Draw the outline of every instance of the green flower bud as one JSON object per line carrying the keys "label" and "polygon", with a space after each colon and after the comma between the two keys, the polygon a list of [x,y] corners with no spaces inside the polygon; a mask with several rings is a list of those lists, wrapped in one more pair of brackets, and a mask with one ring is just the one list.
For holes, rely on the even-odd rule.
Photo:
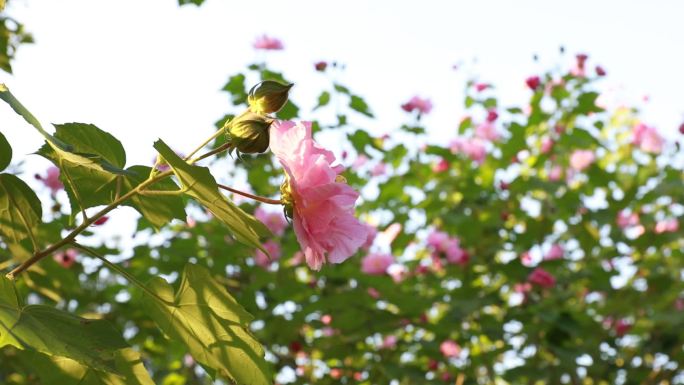
{"label": "green flower bud", "polygon": [[249,92],[248,97],[248,101],[251,111],[258,114],[264,114],[275,113],[284,107],[288,100],[288,94],[293,84],[282,84],[276,81],[266,80],[255,85]]}
{"label": "green flower bud", "polygon": [[269,128],[274,120],[252,112],[247,112],[233,121],[228,123],[227,131],[232,147],[243,153],[262,153],[268,149],[270,137],[269,134]]}

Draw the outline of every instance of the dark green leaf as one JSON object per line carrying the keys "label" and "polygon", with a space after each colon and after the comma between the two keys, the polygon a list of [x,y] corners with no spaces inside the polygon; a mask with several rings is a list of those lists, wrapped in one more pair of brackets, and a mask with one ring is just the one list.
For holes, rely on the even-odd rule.
{"label": "dark green leaf", "polygon": [[368,117],[373,117],[373,115],[370,111],[368,104],[364,100],[364,99],[360,97],[355,95],[350,95],[350,101],[349,106],[354,110]]}
{"label": "dark green leaf", "polygon": [[12,154],[12,149],[9,143],[4,135],[0,132],[0,171],[4,170],[11,162]]}
{"label": "dark green leaf", "polygon": [[318,98],[318,102],[314,109],[315,110],[326,105],[330,102],[330,93],[326,91],[323,91],[319,96]]}
{"label": "dark green leaf", "polygon": [[187,264],[178,290],[175,294],[173,288],[161,278],[155,278],[147,287],[165,302],[149,295],[145,297],[149,305],[150,314],[165,334],[185,344],[194,358],[214,377],[228,378],[241,385],[262,385],[271,384],[268,365],[264,359],[264,350],[260,343],[254,338],[249,330],[249,325],[253,318],[211,275],[207,269],[196,265]]}

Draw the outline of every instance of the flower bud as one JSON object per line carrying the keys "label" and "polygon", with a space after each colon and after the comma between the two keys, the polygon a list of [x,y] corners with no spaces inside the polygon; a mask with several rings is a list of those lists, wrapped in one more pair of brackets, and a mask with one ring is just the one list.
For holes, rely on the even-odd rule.
{"label": "flower bud", "polygon": [[275,81],[267,80],[259,83],[250,89],[248,96],[248,101],[251,111],[257,114],[264,114],[275,113],[284,107],[288,100],[288,94],[293,84],[282,84]]}
{"label": "flower bud", "polygon": [[232,147],[243,153],[263,153],[269,146],[269,127],[274,120],[251,112],[247,112],[234,121],[228,123],[227,130]]}

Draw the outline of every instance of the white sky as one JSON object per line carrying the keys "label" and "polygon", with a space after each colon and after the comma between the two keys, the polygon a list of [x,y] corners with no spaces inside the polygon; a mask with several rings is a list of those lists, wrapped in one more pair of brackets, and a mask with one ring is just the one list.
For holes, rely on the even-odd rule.
{"label": "white sky", "polygon": [[[317,60],[338,60],[348,65],[341,81],[366,98],[379,118],[375,128],[387,132],[407,119],[398,106],[414,94],[432,98],[435,108],[425,122],[435,135],[452,137],[462,112],[462,81],[472,73],[482,80],[496,84],[504,102],[522,104],[530,93],[523,84],[526,77],[563,62],[571,63],[571,55],[561,59],[557,49],[562,43],[569,53],[587,52],[592,66],[599,63],[607,69],[606,89],[614,89],[626,99],[639,104],[643,95],[651,96],[644,110],[644,118],[671,139],[678,137],[677,128],[684,119],[684,75],[684,23],[680,22],[684,7],[677,1],[472,1],[446,1],[348,0],[343,2],[262,0],[257,2],[209,0],[201,7],[178,7],[175,0],[119,1],[73,0],[11,0],[9,13],[26,24],[38,43],[21,47],[14,65],[15,76],[0,74],[0,78],[44,124],[75,121],[95,124],[119,137],[128,151],[128,164],[149,163],[154,154],[151,144],[159,136],[180,151],[187,151],[211,132],[213,123],[230,108],[225,93],[218,92],[229,76],[263,55],[250,47],[256,36],[265,33],[282,39],[286,50],[267,54],[270,62],[296,82],[293,99],[307,108],[325,83],[311,68]],[[0,106],[1,129],[13,144],[17,158],[36,150],[43,140],[6,106]],[[451,66],[457,62],[469,63],[456,73]],[[540,54],[540,64],[532,61],[533,53]]]}

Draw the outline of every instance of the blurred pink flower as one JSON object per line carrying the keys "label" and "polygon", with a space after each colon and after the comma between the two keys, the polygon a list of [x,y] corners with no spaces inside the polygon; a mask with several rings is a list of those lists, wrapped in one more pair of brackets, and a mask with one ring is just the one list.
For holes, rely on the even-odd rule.
{"label": "blurred pink flower", "polygon": [[534,91],[539,87],[541,83],[540,78],[539,76],[531,76],[526,79],[526,84],[530,89]]}
{"label": "blurred pink flower", "polygon": [[449,245],[449,241],[450,237],[447,233],[439,231],[434,231],[428,235],[427,240],[427,245],[435,251],[440,252],[446,252]]}
{"label": "blurred pink flower", "polygon": [[481,92],[490,87],[490,85],[485,83],[476,83],[474,86],[477,92]]}
{"label": "blurred pink flower", "polygon": [[321,316],[321,322],[325,325],[330,325],[333,319],[331,315],[327,314]]}
{"label": "blurred pink flower", "polygon": [[394,262],[394,258],[392,255],[379,253],[371,253],[362,259],[361,264],[361,269],[363,273],[371,275],[381,275],[386,273],[389,266]]}
{"label": "blurred pink flower", "polygon": [[488,110],[486,119],[488,123],[489,122],[493,122],[497,120],[498,118],[498,112],[497,114],[496,110],[490,109],[492,110]]}
{"label": "blurred pink flower", "polygon": [[669,219],[663,220],[657,222],[655,228],[655,233],[659,234],[669,232],[677,232],[679,228],[679,223],[677,219],[673,218]]}
{"label": "blurred pink flower", "polygon": [[577,171],[581,171],[585,169],[591,165],[595,160],[595,156],[592,150],[575,150],[570,157],[570,164],[571,168]]}
{"label": "blurred pink flower", "polygon": [[636,145],[643,151],[651,153],[660,153],[664,142],[663,138],[658,134],[657,130],[642,123],[639,123],[633,127],[632,134],[632,142]]}
{"label": "blurred pink flower", "polygon": [[462,152],[468,156],[474,161],[478,163],[482,163],[486,157],[486,149],[483,142],[476,138],[472,138],[462,142],[460,147]]}
{"label": "blurred pink flower", "polygon": [[76,249],[71,248],[54,254],[53,259],[65,268],[69,268],[75,263],[78,253]]}
{"label": "blurred pink flower", "polygon": [[395,348],[398,340],[396,336],[394,335],[388,335],[383,338],[382,346],[381,344],[380,348],[383,349],[390,349],[390,350]]}
{"label": "blurred pink flower", "polygon": [[544,260],[553,260],[562,259],[564,255],[564,250],[562,246],[558,244],[553,244],[548,252],[544,257]]}
{"label": "blurred pink flower", "polygon": [[468,263],[469,259],[469,254],[464,250],[460,247],[460,243],[458,239],[452,238],[450,240],[445,253],[447,261],[450,263],[464,265]]}
{"label": "blurred pink flower", "polygon": [[545,288],[550,288],[555,286],[556,282],[555,277],[542,268],[537,268],[532,271],[528,277],[528,282],[539,286]]}
{"label": "blurred pink flower", "polygon": [[56,193],[60,190],[64,188],[64,186],[60,180],[60,171],[58,167],[50,166],[47,170],[46,174],[47,175],[43,176],[36,174],[35,178],[43,182],[44,185],[50,189],[52,194]]}
{"label": "blurred pink flower", "polygon": [[596,66],[595,70],[597,75],[600,76],[605,76],[606,74],[606,72],[604,68],[600,66]]}
{"label": "blurred pink flower", "polygon": [[417,110],[421,114],[426,114],[430,112],[433,106],[430,100],[426,98],[424,99],[417,96],[413,96],[407,103],[401,105],[402,109],[407,112],[412,112]]}
{"label": "blurred pink flower", "polygon": [[258,37],[253,44],[253,48],[263,50],[282,50],[284,47],[282,43],[279,39],[268,36],[264,34],[264,35]]}
{"label": "blurred pink flower", "polygon": [[367,289],[367,291],[368,295],[374,299],[378,299],[380,296],[380,292],[376,289],[372,287],[371,287]]}
{"label": "blurred pink flower", "polygon": [[562,177],[563,172],[563,168],[562,167],[558,165],[553,165],[549,173],[549,180],[553,181],[554,182],[559,181]]}
{"label": "blurred pink flower", "polygon": [[432,171],[436,173],[441,173],[448,170],[449,168],[449,163],[446,159],[442,158],[437,162],[438,163],[433,164]]}
{"label": "blurred pink flower", "polygon": [[550,138],[545,136],[542,140],[540,147],[540,151],[542,154],[546,154],[550,152],[553,148],[554,144],[554,141]]}
{"label": "blurred pink flower", "polygon": [[628,323],[623,319],[619,319],[615,324],[614,328],[615,332],[618,337],[622,337],[631,329],[632,325]]}
{"label": "blurred pink flower", "polygon": [[461,351],[460,347],[455,341],[451,340],[444,340],[440,345],[440,351],[445,358],[451,358],[458,357]]}
{"label": "blurred pink flower", "polygon": [[322,148],[311,138],[311,122],[296,123],[287,121],[276,121],[270,127],[270,147],[285,170],[287,176],[286,183],[281,189],[285,201],[292,205],[293,221],[295,233],[304,253],[308,265],[315,270],[319,270],[325,262],[341,263],[352,255],[367,241],[367,228],[354,217],[354,206],[359,194],[345,182],[340,173],[345,169],[340,165],[333,166],[335,159],[333,153]]}
{"label": "blurred pink flower", "polygon": [[477,126],[475,130],[475,136],[483,140],[494,141],[499,140],[499,135],[493,123],[488,121]]}
{"label": "blurred pink flower", "polygon": [[260,207],[255,210],[255,217],[265,225],[274,235],[279,236],[283,235],[288,225],[288,223],[285,217],[282,212],[269,212]]}
{"label": "blurred pink flower", "polygon": [[354,161],[351,166],[352,169],[356,171],[368,162],[368,157],[362,154],[361,153]]}
{"label": "blurred pink flower", "polygon": [[109,219],[109,217],[107,216],[103,216],[94,221],[92,225],[95,226],[99,226],[105,224]]}
{"label": "blurred pink flower", "polygon": [[381,162],[375,165],[371,170],[371,175],[375,177],[385,175],[386,173],[386,164],[382,162]]}
{"label": "blurred pink flower", "polygon": [[324,61],[318,61],[320,62],[316,62],[314,66],[317,71],[322,72],[326,70],[328,64]]}
{"label": "blurred pink flower", "polygon": [[628,214],[625,210],[621,210],[617,215],[616,222],[619,227],[623,229],[631,226],[635,226],[639,224],[639,215],[633,212]]}
{"label": "blurred pink flower", "polygon": [[268,251],[271,257],[270,259],[265,253],[258,249],[256,251],[254,257],[255,264],[263,268],[268,268],[273,261],[280,259],[281,255],[281,248],[279,244],[273,240],[270,240],[263,243],[263,247]]}

